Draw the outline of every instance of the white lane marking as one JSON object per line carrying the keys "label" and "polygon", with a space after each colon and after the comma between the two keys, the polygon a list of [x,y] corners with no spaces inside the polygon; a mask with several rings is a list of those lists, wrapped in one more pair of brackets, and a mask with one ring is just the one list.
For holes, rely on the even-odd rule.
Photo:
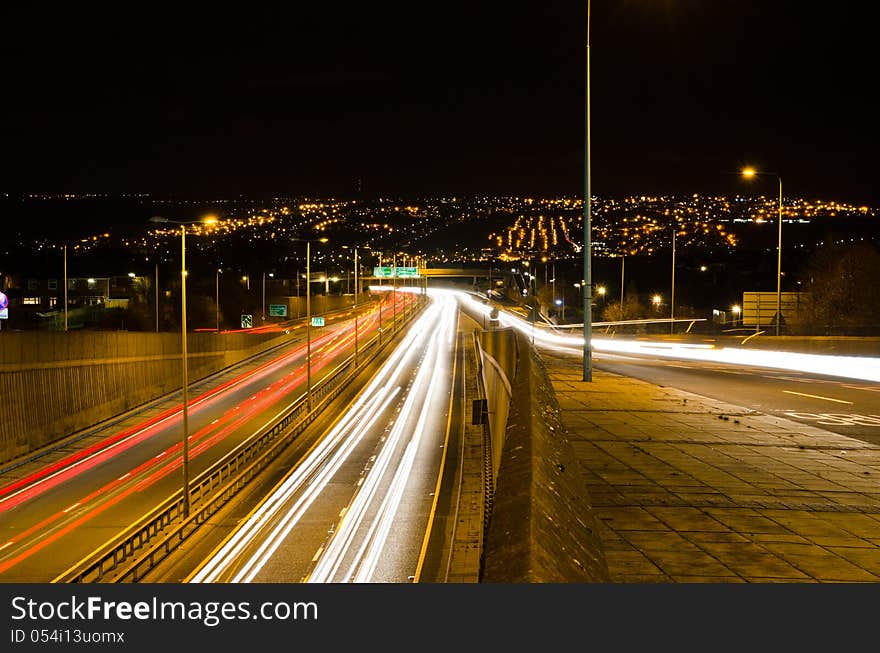
{"label": "white lane marking", "polygon": [[843,387],[853,389],[869,391],[874,392],[880,392],[880,387],[857,386],[855,385],[843,385]]}
{"label": "white lane marking", "polygon": [[125,474],[117,479],[117,480],[121,481],[130,476],[132,474],[129,472]]}
{"label": "white lane marking", "polygon": [[312,560],[313,563],[317,561],[320,557],[324,549],[323,545],[317,551]]}
{"label": "white lane marking", "polygon": [[13,544],[13,541],[8,541],[8,542],[1,546],[0,545],[0,550],[4,549]]}
{"label": "white lane marking", "polygon": [[81,505],[81,502],[77,502],[61,512],[66,513],[67,513]]}
{"label": "white lane marking", "polygon": [[792,391],[786,390],[781,391],[788,394],[803,396],[832,402],[846,404],[852,405],[854,402],[827,397]]}

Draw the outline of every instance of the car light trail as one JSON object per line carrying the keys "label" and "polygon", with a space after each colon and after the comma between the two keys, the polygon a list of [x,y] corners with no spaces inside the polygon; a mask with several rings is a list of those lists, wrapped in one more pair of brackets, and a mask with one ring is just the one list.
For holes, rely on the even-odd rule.
{"label": "car light trail", "polygon": [[[678,359],[731,364],[741,366],[750,366],[806,372],[844,378],[880,382],[880,358],[870,357],[811,354],[770,350],[729,347],[717,348],[711,345],[680,343],[636,341],[602,338],[592,338],[591,344],[594,351],[640,355]],[[583,338],[548,332],[544,326],[536,328],[529,322],[504,311],[499,311],[499,322],[502,326],[515,328],[530,337],[534,334],[535,344],[564,353],[583,355]],[[488,315],[490,308],[463,292],[458,292],[459,299],[473,311]]]}
{"label": "car light trail", "polygon": [[[180,469],[182,442],[177,441],[169,447],[140,461],[133,461],[132,468],[109,482],[70,500],[65,508],[40,518],[36,523],[24,525],[3,546],[5,558],[0,561],[0,575],[99,515],[132,494],[143,493],[170,473]],[[103,463],[174,424],[174,418],[179,416],[180,407],[176,406],[147,421],[111,436],[0,490],[0,512],[7,510]],[[254,393],[190,435],[188,440],[194,445],[190,451],[190,459],[194,460],[244,426],[255,416],[286,399],[304,383],[306,362],[302,361],[281,377]],[[191,404],[204,408],[221,399],[221,395],[246,383],[260,382],[269,374],[290,365],[305,350],[303,344],[203,394]],[[355,337],[346,324],[316,339],[318,347],[313,353],[313,369],[318,373]],[[366,330],[376,320],[376,316],[368,314],[362,323]],[[268,421],[279,419],[277,415]]]}
{"label": "car light trail", "polygon": [[[432,303],[414,324],[374,377],[332,429],[305,457],[292,473],[281,482],[241,525],[203,564],[190,578],[188,582],[220,582],[231,575],[230,582],[251,582],[263,568],[365,436],[392,405],[401,392],[406,372],[427,341],[432,344],[447,336],[449,318],[443,315],[455,306],[453,301]],[[442,367],[432,364],[437,354],[426,355],[411,387],[420,386],[432,371],[442,383]],[[399,439],[399,434],[394,433],[386,439],[373,467],[386,469],[388,453]],[[409,462],[400,467],[392,488],[399,493],[412,457],[404,456]],[[370,473],[367,482],[359,483],[355,499],[373,492],[375,487]],[[408,413],[416,404],[416,394],[411,389],[404,404]],[[342,510],[344,524],[352,520],[353,510],[351,506]],[[398,414],[393,430],[401,431],[404,419]],[[421,438],[425,419],[412,436]],[[385,507],[389,509],[401,500],[397,495]],[[328,555],[326,549],[316,558],[319,564]],[[380,522],[381,529],[387,532],[386,522]]]}
{"label": "car light trail", "polygon": [[[432,407],[431,400],[437,389],[447,389],[450,383],[446,367],[440,364],[441,347],[446,344],[454,325],[454,299],[441,293],[441,324],[437,327],[411,390],[379,455],[340,524],[309,577],[307,582],[367,582],[371,580],[397,512]],[[341,578],[337,578],[337,573],[347,556],[390,467],[393,455],[402,439],[408,418],[416,409],[416,402],[421,403],[417,425],[412,433],[375,517],[361,543],[348,570]],[[424,397],[414,390],[426,388]]]}
{"label": "car light trail", "polygon": [[[0,489],[0,512],[7,510],[52,488],[76,475],[84,473],[112,456],[118,455],[175,423],[181,418],[181,406],[177,405],[150,419],[108,437],[80,451],[70,455]],[[192,415],[245,383],[256,383],[304,352],[305,344],[287,352],[204,393],[190,402],[189,407]],[[336,336],[338,332],[332,332],[317,340],[318,345]]]}

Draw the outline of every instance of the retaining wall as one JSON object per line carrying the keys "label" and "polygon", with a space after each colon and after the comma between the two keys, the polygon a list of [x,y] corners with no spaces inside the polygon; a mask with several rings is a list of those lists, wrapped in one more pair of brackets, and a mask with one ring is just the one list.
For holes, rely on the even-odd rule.
{"label": "retaining wall", "polygon": [[[0,463],[23,455],[72,433],[110,418],[182,387],[181,338],[180,333],[89,332],[47,333],[43,332],[3,333],[0,339],[0,407],[3,417],[0,421]],[[243,333],[189,333],[188,338],[188,377],[193,382],[292,338],[291,335]]]}

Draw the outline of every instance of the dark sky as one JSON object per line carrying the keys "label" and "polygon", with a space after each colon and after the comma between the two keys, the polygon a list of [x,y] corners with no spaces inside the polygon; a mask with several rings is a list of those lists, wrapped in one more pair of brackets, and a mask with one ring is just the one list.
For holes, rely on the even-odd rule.
{"label": "dark sky", "polygon": [[[530,2],[458,2],[398,4],[325,2],[306,11],[300,2],[209,4],[201,11],[153,3],[118,5],[116,12],[85,8],[83,2],[55,8],[38,3],[6,3],[1,16],[3,161],[0,192],[146,192],[217,196],[269,194],[341,194],[353,191],[357,177],[371,193],[583,194],[586,2],[545,0]],[[591,3],[592,185],[595,196],[681,192],[775,193],[773,179],[745,185],[734,173],[747,162],[782,175],[786,194],[878,205],[877,127],[875,29],[865,2],[812,3],[765,0],[602,0]]]}

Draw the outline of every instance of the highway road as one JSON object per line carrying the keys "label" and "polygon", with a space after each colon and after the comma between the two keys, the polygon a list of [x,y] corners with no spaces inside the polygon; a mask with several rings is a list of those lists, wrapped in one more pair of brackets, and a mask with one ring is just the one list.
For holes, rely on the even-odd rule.
{"label": "highway road", "polygon": [[[676,388],[752,410],[805,423],[880,446],[880,377],[878,360],[853,356],[828,356],[730,348],[716,349],[706,346],[675,345],[667,341],[652,343],[647,339],[609,338],[593,333],[593,368],[640,379],[660,385]],[[583,339],[568,333],[534,327],[520,316],[502,311],[499,325],[513,327],[534,338],[539,350],[552,355],[573,356],[582,360]],[[489,311],[480,300],[472,298],[465,303],[475,312]]]}
{"label": "highway road", "polygon": [[435,293],[434,300],[409,329],[376,374],[316,444],[300,458],[267,495],[186,580],[195,583],[218,582],[412,582],[424,557],[448,430],[458,312],[455,300],[450,293]]}
{"label": "highway road", "polygon": [[[0,472],[0,582],[48,582],[125,529],[129,525],[178,491],[182,485],[182,409],[179,392],[109,422],[21,464],[7,464]],[[305,334],[301,328],[292,330],[290,343],[190,386],[189,431],[189,466],[191,479],[247,440],[274,415],[304,395],[306,383]],[[317,383],[354,349],[354,313],[345,311],[328,320],[325,328],[312,328],[312,384]],[[375,303],[364,309],[358,320],[358,337],[361,345],[377,333],[379,318]],[[397,308],[386,304],[381,311],[386,335],[393,315],[403,318],[403,303],[416,299],[414,295],[394,292]]]}
{"label": "highway road", "polygon": [[593,359],[595,368],[706,396],[757,411],[805,423],[880,446],[880,384],[861,380],[827,376],[807,372],[689,360],[657,359],[639,355],[596,352]]}

